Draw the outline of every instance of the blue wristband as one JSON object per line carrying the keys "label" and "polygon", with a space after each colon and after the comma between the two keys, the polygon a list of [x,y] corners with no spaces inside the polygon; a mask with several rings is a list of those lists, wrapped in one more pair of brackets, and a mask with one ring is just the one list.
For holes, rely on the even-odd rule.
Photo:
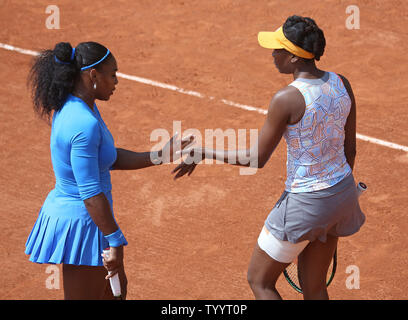
{"label": "blue wristband", "polygon": [[127,245],[128,243],[120,229],[118,229],[118,230],[111,234],[104,236],[104,237],[108,242],[110,247],[118,247],[122,245]]}

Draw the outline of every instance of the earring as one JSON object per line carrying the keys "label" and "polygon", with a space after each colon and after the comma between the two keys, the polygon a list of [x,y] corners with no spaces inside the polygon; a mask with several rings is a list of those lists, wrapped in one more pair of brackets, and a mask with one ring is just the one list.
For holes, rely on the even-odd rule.
{"label": "earring", "polygon": [[96,83],[94,83],[93,88],[94,89],[96,89],[97,85],[96,87]]}

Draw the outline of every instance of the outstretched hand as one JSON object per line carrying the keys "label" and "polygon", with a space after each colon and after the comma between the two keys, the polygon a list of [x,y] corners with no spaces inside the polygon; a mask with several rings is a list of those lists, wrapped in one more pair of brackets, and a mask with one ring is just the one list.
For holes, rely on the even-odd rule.
{"label": "outstretched hand", "polygon": [[186,159],[173,170],[172,173],[175,174],[174,179],[175,180],[187,174],[188,174],[189,177],[195,169],[199,162],[203,160],[204,158],[204,152],[202,148],[195,148],[189,147],[177,152],[176,153],[176,154],[180,154],[180,156],[182,156],[186,154],[188,155]]}
{"label": "outstretched hand", "polygon": [[188,136],[181,139],[177,139],[178,135],[177,131],[174,136],[168,141],[161,151],[162,159],[162,163],[170,163],[178,159],[182,156],[181,152],[187,147],[189,146],[191,147],[194,143],[194,139],[196,138],[192,134]]}

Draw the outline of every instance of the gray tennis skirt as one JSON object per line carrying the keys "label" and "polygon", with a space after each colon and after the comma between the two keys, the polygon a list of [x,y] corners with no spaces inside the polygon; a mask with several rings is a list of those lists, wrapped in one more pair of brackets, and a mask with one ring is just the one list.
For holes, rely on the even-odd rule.
{"label": "gray tennis skirt", "polygon": [[326,189],[312,192],[294,193],[284,191],[282,195],[268,216],[265,222],[265,226],[272,235],[281,240],[295,243],[306,240],[313,241],[317,239],[326,243],[327,234],[334,236],[341,237],[352,235],[358,231],[365,221],[365,215],[360,209],[357,190],[353,175],[351,174],[335,185]]}

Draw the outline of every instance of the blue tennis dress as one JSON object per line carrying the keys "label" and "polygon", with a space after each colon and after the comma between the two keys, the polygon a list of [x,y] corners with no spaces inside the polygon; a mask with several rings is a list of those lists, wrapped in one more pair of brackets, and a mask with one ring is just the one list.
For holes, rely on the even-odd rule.
{"label": "blue tennis dress", "polygon": [[25,253],[31,256],[29,260],[38,263],[64,264],[99,266],[103,265],[101,255],[103,249],[109,246],[102,233],[92,220],[83,201],[102,192],[107,196],[113,214],[110,170],[117,156],[113,138],[95,105],[93,112],[83,100],[72,95],[69,95],[63,107],[53,114],[50,146],[51,150],[51,158],[56,180],[55,188],[48,195],[39,213],[38,217],[26,243]]}

